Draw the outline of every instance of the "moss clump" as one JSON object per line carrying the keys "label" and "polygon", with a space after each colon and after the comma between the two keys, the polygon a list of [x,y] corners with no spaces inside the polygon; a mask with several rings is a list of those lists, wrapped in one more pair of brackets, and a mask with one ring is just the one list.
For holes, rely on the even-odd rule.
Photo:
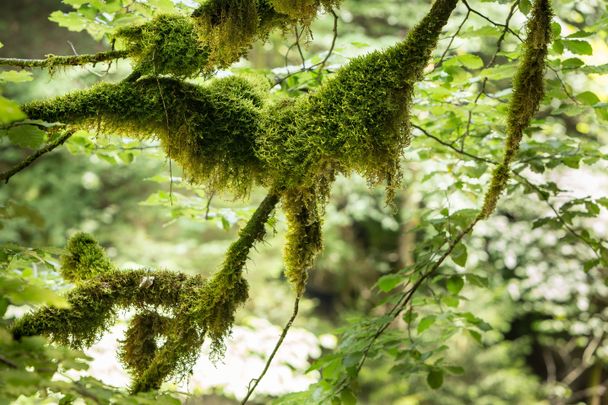
{"label": "moss clump", "polygon": [[211,64],[225,68],[245,54],[258,35],[260,19],[256,0],[210,0],[199,8],[194,15],[196,20],[199,40],[207,45],[211,51],[210,56]]}
{"label": "moss clump", "polygon": [[513,81],[513,95],[510,102],[507,123],[507,140],[502,162],[495,168],[489,189],[486,195],[479,218],[488,218],[495,209],[498,201],[507,184],[510,174],[510,164],[517,154],[524,131],[539,108],[544,92],[544,79],[545,63],[551,38],[551,31],[550,26],[553,14],[549,0],[536,0],[533,5],[531,17],[527,24],[527,37],[524,43],[524,51],[523,56]]}
{"label": "moss clump", "polygon": [[158,349],[157,340],[162,336],[166,335],[171,321],[170,319],[155,312],[150,310],[144,310],[137,314],[130,320],[128,329],[125,334],[125,339],[121,343],[119,354],[119,358],[132,375],[142,375],[149,367],[156,355]]}
{"label": "moss clump", "polygon": [[158,15],[145,24],[121,28],[115,32],[114,37],[125,42],[126,50],[135,62],[134,70],[141,75],[159,75],[166,74],[178,77],[191,77],[205,73],[210,73],[213,69],[209,65],[209,50],[205,45],[198,41],[194,21],[190,17],[174,15]]}
{"label": "moss clump", "polygon": [[212,81],[211,85],[203,87],[168,78],[144,78],[132,83],[101,84],[90,89],[49,100],[27,104],[23,108],[30,118],[64,122],[82,126],[120,133],[141,139],[158,136],[168,156],[176,161],[183,167],[186,177],[194,183],[204,184],[216,190],[228,190],[240,196],[247,194],[251,186],[261,175],[261,164],[254,151],[254,137],[258,130],[261,103],[264,97],[261,83],[253,84],[244,78],[229,77]]}
{"label": "moss clump", "polygon": [[314,19],[321,8],[328,10],[338,6],[340,2],[339,0],[269,0],[273,8],[279,13],[287,16],[295,21],[300,21],[307,25]]}
{"label": "moss clump", "polygon": [[312,191],[305,193],[287,193],[283,199],[283,205],[288,223],[288,229],[284,251],[285,275],[299,297],[304,291],[308,271],[312,266],[317,255],[322,249],[322,213],[318,195]]}
{"label": "moss clump", "polygon": [[66,248],[66,252],[61,258],[61,274],[64,279],[73,282],[78,282],[90,279],[108,272],[114,268],[102,247],[97,242],[91,235],[84,233],[78,233],[70,238]]}

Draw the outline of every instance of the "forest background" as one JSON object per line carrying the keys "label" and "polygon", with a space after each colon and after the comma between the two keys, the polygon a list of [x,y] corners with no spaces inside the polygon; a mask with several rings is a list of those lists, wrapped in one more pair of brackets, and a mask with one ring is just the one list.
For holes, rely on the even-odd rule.
{"label": "forest background", "polygon": [[[608,376],[608,325],[605,239],[608,232],[607,211],[606,131],[608,124],[607,14],[605,1],[555,1],[554,42],[550,51],[544,102],[522,146],[508,192],[494,217],[482,224],[456,250],[393,327],[395,333],[380,343],[355,382],[337,396],[342,403],[400,404],[604,403]],[[493,163],[502,151],[501,134],[512,77],[517,64],[530,3],[525,1],[479,1],[460,4],[447,26],[425,80],[417,87],[413,112],[414,138],[403,159],[405,177],[396,197],[396,209],[385,204],[385,191],[356,176],[337,178],[324,223],[325,246],[310,275],[301,312],[256,395],[256,402],[301,403],[293,392],[323,390],[348,373],[349,352],[343,341],[349,330],[380,314],[427,244],[467,222],[482,197]],[[168,161],[157,143],[82,132],[0,187],[0,260],[3,268],[0,305],[5,324],[31,305],[60,301],[55,294],[69,288],[56,273],[58,258],[69,235],[79,231],[92,232],[120,268],[156,267],[209,276],[218,267],[227,248],[264,194],[254,189],[250,201],[232,201],[230,196],[213,194],[182,181],[180,168]],[[280,81],[276,90],[294,97],[313,90],[350,58],[397,43],[427,11],[427,1],[344,1],[335,13],[322,13],[310,28],[272,34],[264,44],[258,42],[232,73],[260,73]],[[257,376],[291,312],[293,293],[282,274],[281,249],[285,232],[284,217],[277,215],[272,234],[246,265],[252,299],[240,310],[225,358],[215,365],[202,355],[189,380],[166,384],[169,396],[193,403],[234,403],[245,395],[250,379]],[[129,10],[115,9],[112,21],[97,20],[105,1],[4,0],[0,5],[0,57],[39,58],[46,54],[92,53],[108,48],[103,36],[114,27],[146,20],[155,13],[177,10],[171,2],[155,0]],[[123,388],[130,382],[114,353],[127,324],[120,324],[88,351],[87,371],[80,355],[62,348],[52,356],[75,397],[128,401]],[[128,61],[85,68],[0,72],[3,104],[9,99],[20,103],[67,93],[103,81],[117,81],[130,73]],[[0,136],[0,170],[7,169],[45,142],[43,130],[4,130]],[[6,368],[0,394],[24,404],[57,401],[53,393],[44,399],[32,389],[52,385],[49,377],[17,374]],[[408,350],[395,349],[392,339],[413,340]],[[180,4],[185,11],[194,4]]]}

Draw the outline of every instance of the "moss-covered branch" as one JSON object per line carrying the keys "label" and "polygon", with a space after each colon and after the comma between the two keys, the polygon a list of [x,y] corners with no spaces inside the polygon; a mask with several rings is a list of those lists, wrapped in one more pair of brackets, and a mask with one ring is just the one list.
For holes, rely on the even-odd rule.
{"label": "moss-covered branch", "polygon": [[34,68],[34,67],[51,69],[61,66],[80,66],[88,64],[94,64],[129,57],[130,53],[128,50],[113,50],[91,54],[87,54],[68,56],[47,55],[47,57],[43,59],[31,59],[9,58],[0,58],[0,66],[10,66],[26,68]]}
{"label": "moss-covered branch", "polygon": [[494,170],[490,186],[485,198],[481,214],[482,218],[488,218],[495,209],[500,196],[506,187],[510,174],[510,164],[518,152],[520,143],[524,133],[534,115],[538,111],[544,92],[544,81],[545,61],[548,50],[548,46],[551,41],[551,30],[550,25],[553,14],[549,0],[536,0],[533,6],[531,17],[527,25],[527,37],[524,43],[524,49],[523,56],[513,82],[513,95],[510,102],[507,123],[507,137],[502,161]]}
{"label": "moss-covered branch", "polygon": [[510,163],[517,153],[523,134],[533,116],[539,108],[543,93],[544,85],[543,79],[544,75],[547,50],[551,40],[550,31],[550,25],[553,15],[549,0],[535,0],[530,20],[527,25],[528,34],[524,44],[524,55],[520,63],[513,82],[513,94],[510,104],[508,116],[507,138],[505,142],[505,151],[502,161],[494,170],[490,186],[485,195],[482,208],[477,216],[451,240],[443,244],[447,246],[439,257],[430,264],[427,271],[419,276],[412,286],[402,293],[397,302],[384,316],[386,319],[369,339],[359,362],[355,376],[350,375],[342,379],[336,388],[338,392],[348,386],[350,378],[356,377],[367,359],[371,349],[376,341],[411,302],[416,293],[426,280],[433,276],[452,253],[456,247],[466,236],[470,234],[478,223],[486,219],[492,214],[509,178]]}
{"label": "moss-covered branch", "polygon": [[88,90],[74,92],[61,97],[27,104],[21,108],[31,119],[40,119],[52,122],[58,121],[78,126],[126,135],[141,139],[158,137],[167,155],[183,167],[186,177],[196,183],[203,183],[216,190],[229,190],[240,196],[247,194],[252,184],[260,179],[262,172],[261,164],[254,151],[254,138],[258,131],[260,110],[268,85],[264,80],[253,81],[235,77],[213,80],[209,86],[199,86],[170,78],[155,78],[151,77],[132,82],[123,82],[116,84],[100,84]]}
{"label": "moss-covered branch", "polygon": [[384,51],[377,51],[352,60],[314,94],[270,107],[263,135],[257,139],[257,153],[261,160],[266,161],[270,169],[276,172],[276,177],[284,178],[288,187],[313,187],[327,171],[333,169],[348,174],[353,170],[363,174],[373,183],[387,181],[392,188],[400,181],[399,162],[403,149],[409,142],[409,113],[414,83],[420,78],[440,35],[441,31],[458,0],[437,0],[427,15],[408,35],[404,41]]}

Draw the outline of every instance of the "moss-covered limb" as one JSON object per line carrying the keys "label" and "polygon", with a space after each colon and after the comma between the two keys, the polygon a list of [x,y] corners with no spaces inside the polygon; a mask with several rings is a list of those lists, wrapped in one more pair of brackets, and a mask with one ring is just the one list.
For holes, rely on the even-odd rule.
{"label": "moss-covered limb", "polygon": [[510,164],[518,152],[520,143],[524,133],[534,115],[538,111],[544,92],[544,80],[545,62],[551,37],[550,25],[553,14],[549,0],[536,0],[533,5],[532,13],[527,25],[527,37],[524,43],[524,49],[523,56],[513,81],[513,93],[509,106],[507,122],[507,136],[504,154],[501,162],[494,170],[489,189],[485,197],[481,213],[482,218],[488,218],[495,209],[500,196],[506,187],[510,174]]}
{"label": "moss-covered limb", "polygon": [[46,145],[36,151],[9,170],[0,173],[0,183],[8,183],[11,177],[33,164],[36,160],[45,154],[50,152],[63,144],[72,136],[75,131],[71,130],[66,130]]}
{"label": "moss-covered limb", "polygon": [[196,183],[201,183],[218,190],[228,190],[244,196],[261,175],[261,164],[253,151],[254,139],[259,130],[260,113],[259,109],[265,97],[264,88],[267,84],[253,82],[249,79],[233,76],[228,78],[213,80],[209,86],[198,86],[170,78],[144,78],[134,82],[123,82],[116,84],[101,84],[87,90],[74,92],[57,98],[25,104],[22,109],[31,119],[42,119],[50,122],[59,121],[84,127],[97,128],[100,122],[102,130],[127,135],[141,139],[158,136],[168,156],[181,165],[187,178]]}
{"label": "moss-covered limb", "polygon": [[310,192],[291,192],[286,194],[283,199],[283,206],[287,218],[288,228],[284,253],[285,275],[299,297],[304,291],[308,271],[311,267],[317,255],[322,250],[322,216],[319,198],[315,193]]}
{"label": "moss-covered limb", "polygon": [[303,97],[294,102],[284,102],[272,109],[282,108],[278,113],[269,114],[264,127],[265,132],[258,138],[257,155],[280,177],[288,178],[289,186],[303,185],[308,187],[316,182],[317,175],[326,171],[323,162],[347,174],[354,170],[366,176],[371,183],[387,181],[393,185],[400,180],[399,163],[403,148],[409,143],[409,107],[412,99],[413,85],[420,77],[436,44],[441,31],[458,0],[437,0],[423,20],[411,31],[403,42],[384,51],[379,51],[353,60],[343,68],[316,93],[308,97]]}
{"label": "moss-covered limb", "polygon": [[[41,335],[49,335],[53,341],[79,348],[90,346],[113,323],[117,309],[133,306],[142,308],[148,305],[171,309],[178,306],[182,294],[187,294],[186,288],[189,277],[183,274],[167,271],[132,270],[126,271],[111,270],[90,280],[85,281],[68,293],[67,298],[70,308],[44,307],[17,320],[12,329],[14,337]],[[152,277],[150,285],[143,285],[142,281],[151,280],[146,277]]]}
{"label": "moss-covered limb", "polygon": [[130,53],[128,50],[113,50],[91,54],[87,54],[68,56],[47,55],[47,57],[43,59],[31,59],[9,58],[0,58],[0,66],[10,66],[26,68],[32,68],[36,67],[52,69],[61,66],[80,66],[88,64],[94,64],[129,57]]}
{"label": "moss-covered limb", "polygon": [[251,249],[255,243],[261,241],[266,233],[265,226],[279,200],[279,191],[273,190],[265,197],[248,222],[240,231],[238,239],[232,243],[227,252],[223,263],[220,269],[208,282],[199,302],[195,306],[195,316],[206,329],[212,342],[212,349],[213,355],[218,356],[223,352],[223,340],[230,333],[237,307],[244,303],[248,297],[248,285],[242,274]]}

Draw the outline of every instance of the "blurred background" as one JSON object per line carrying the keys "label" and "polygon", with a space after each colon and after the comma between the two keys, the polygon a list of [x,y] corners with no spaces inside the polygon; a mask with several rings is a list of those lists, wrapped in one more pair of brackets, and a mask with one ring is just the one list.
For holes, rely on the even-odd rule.
{"label": "blurred background", "polygon": [[[528,159],[524,170],[535,183],[560,190],[550,195],[553,205],[544,204],[541,193],[517,183],[489,221],[480,225],[468,242],[463,265],[448,263],[450,274],[470,275],[456,302],[444,301],[430,288],[419,293],[440,313],[454,307],[473,314],[487,324],[474,334],[463,330],[441,337],[452,317],[440,317],[427,333],[430,341],[440,339],[447,344],[442,357],[465,369],[446,376],[442,387],[433,391],[422,377],[383,359],[371,359],[358,380],[358,398],[363,404],[526,404],[607,403],[608,351],[607,269],[595,262],[594,249],[586,242],[606,239],[608,222],[604,205],[608,181],[605,161],[608,83],[604,75],[607,56],[605,2],[586,0],[576,2],[560,0],[554,3],[564,37],[588,26],[596,27],[593,36],[583,39],[594,47],[591,55],[551,53],[560,77],[550,73],[549,95],[537,126],[542,139],[527,139],[531,150],[522,149],[523,161],[542,149],[545,160]],[[82,133],[0,187],[0,243],[42,248],[62,248],[70,235],[78,231],[92,232],[121,268],[151,267],[209,275],[217,268],[228,246],[263,195],[263,190],[253,190],[250,200],[238,201],[183,183],[179,168],[169,163],[155,141],[141,142],[99,134]],[[314,360],[336,348],[340,327],[376,312],[384,296],[376,281],[413,263],[417,243],[430,231],[418,228],[443,209],[449,212],[478,205],[489,169],[471,163],[417,132],[404,160],[405,177],[394,207],[386,206],[384,189],[367,185],[359,176],[337,178],[324,224],[325,248],[310,275],[302,312],[255,397],[262,404],[284,394],[304,390],[319,379],[319,371],[306,372]],[[273,230],[246,267],[252,298],[239,313],[224,361],[214,365],[202,355],[189,380],[166,385],[169,389],[194,393],[187,403],[230,404],[245,394],[249,380],[259,373],[291,311],[293,295],[282,274],[281,253],[286,226],[280,212]],[[108,48],[103,29],[73,4],[96,3],[52,0],[3,0],[0,4],[0,57],[42,58],[46,54],[92,53]],[[345,0],[338,12],[338,36],[327,66],[331,72],[351,58],[397,42],[428,9],[427,1]],[[332,15],[321,14],[296,50],[293,32],[274,33],[265,44],[256,44],[245,61],[241,61],[232,71],[282,76],[323,60],[334,38]],[[443,125],[447,134],[467,124],[467,117],[451,112],[478,93],[463,84],[484,66],[442,63],[435,74],[453,77],[438,93],[428,82],[421,84],[414,113],[416,124],[431,130]],[[131,71],[127,60],[110,65],[49,71],[34,70],[32,80],[2,85],[2,96],[21,102],[58,95],[102,81],[118,81]],[[474,14],[453,42],[448,57],[472,53],[485,64],[494,54],[501,30]],[[93,359],[87,373],[112,386],[125,387],[129,380],[113,353],[126,325],[120,324],[87,352]],[[51,251],[39,260],[13,258],[10,266],[24,268],[59,291],[65,287],[53,270],[57,260]],[[307,71],[292,75],[274,90],[295,96],[315,89],[318,77]],[[31,152],[2,137],[0,141],[0,170],[5,170]],[[490,106],[473,113],[473,131],[485,136],[493,126],[504,124]],[[471,2],[492,20],[504,22],[513,5],[505,2]],[[508,34],[498,58],[505,67],[520,47],[516,39]],[[605,66],[603,71],[562,71],[564,59],[579,59],[587,66]],[[510,73],[496,77],[491,92],[499,98],[508,96]],[[510,23],[516,32],[523,32],[526,2],[520,2]],[[473,152],[500,154],[500,143],[478,143],[472,135]],[[461,4],[446,30],[452,35],[468,12]],[[571,215],[565,228],[551,208],[566,216],[577,208],[591,215]],[[566,93],[577,95],[591,92],[598,100],[570,102]],[[75,22],[67,21],[75,10],[86,17]],[[437,56],[445,50],[450,39],[447,35],[440,43]],[[145,10],[131,12],[133,18],[147,19]],[[151,1],[151,14],[163,4]],[[180,2],[185,11],[195,2]],[[424,97],[436,97],[436,103],[428,103]],[[575,238],[568,227],[582,234]]]}

